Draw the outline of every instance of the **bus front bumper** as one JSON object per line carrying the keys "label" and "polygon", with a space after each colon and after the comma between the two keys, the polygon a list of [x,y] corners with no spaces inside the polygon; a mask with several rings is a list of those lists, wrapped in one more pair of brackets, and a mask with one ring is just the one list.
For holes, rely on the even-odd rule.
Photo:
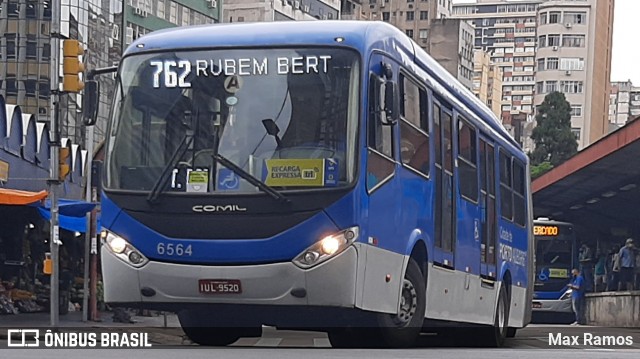
{"label": "bus front bumper", "polygon": [[[240,266],[212,266],[180,264],[152,261],[140,268],[135,268],[125,263],[106,248],[102,248],[102,265],[104,280],[104,301],[114,305],[139,305],[146,308],[165,308],[172,305],[177,307],[193,305],[214,304],[281,305],[298,305],[344,307],[354,307],[356,300],[355,295],[358,252],[354,246],[350,246],[337,256],[310,269],[302,269],[290,262]],[[199,280],[231,280],[240,282],[241,293],[233,294],[206,294],[200,292]]]}
{"label": "bus front bumper", "polygon": [[542,312],[562,313],[573,313],[571,298],[560,300],[561,299],[553,300],[533,300],[532,310],[535,312],[544,313]]}

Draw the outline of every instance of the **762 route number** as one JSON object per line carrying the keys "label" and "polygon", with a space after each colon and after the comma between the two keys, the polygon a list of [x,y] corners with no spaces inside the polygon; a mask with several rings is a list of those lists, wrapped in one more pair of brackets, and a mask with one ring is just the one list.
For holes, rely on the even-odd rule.
{"label": "762 route number", "polygon": [[179,256],[192,256],[192,246],[190,245],[167,243],[159,242],[156,249],[158,255]]}

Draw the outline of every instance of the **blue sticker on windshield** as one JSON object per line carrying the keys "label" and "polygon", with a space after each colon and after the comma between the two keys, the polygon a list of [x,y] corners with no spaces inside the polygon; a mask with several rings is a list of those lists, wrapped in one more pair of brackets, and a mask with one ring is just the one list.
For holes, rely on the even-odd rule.
{"label": "blue sticker on windshield", "polygon": [[338,159],[328,158],[324,160],[325,169],[324,172],[324,186],[330,187],[337,186],[339,176],[338,167]]}
{"label": "blue sticker on windshield", "polygon": [[217,188],[219,190],[235,190],[239,189],[240,180],[239,176],[232,171],[225,168],[223,168],[218,171]]}

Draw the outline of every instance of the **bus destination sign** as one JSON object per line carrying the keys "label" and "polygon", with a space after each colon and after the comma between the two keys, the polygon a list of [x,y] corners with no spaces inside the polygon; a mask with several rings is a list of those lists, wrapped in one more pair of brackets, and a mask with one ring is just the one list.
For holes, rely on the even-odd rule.
{"label": "bus destination sign", "polygon": [[535,225],[534,228],[534,235],[537,236],[557,236],[559,233],[559,227],[554,225]]}

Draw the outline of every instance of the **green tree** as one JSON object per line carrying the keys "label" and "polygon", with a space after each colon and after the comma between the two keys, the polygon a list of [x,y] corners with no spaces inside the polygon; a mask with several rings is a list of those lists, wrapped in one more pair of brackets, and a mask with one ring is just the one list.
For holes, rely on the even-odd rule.
{"label": "green tree", "polygon": [[550,162],[546,161],[536,165],[532,165],[531,168],[531,178],[534,179],[538,177],[539,177],[553,168],[553,166]]}
{"label": "green tree", "polygon": [[575,137],[571,131],[571,107],[564,94],[559,92],[552,92],[546,96],[541,105],[537,107],[537,113],[536,118],[537,126],[533,129],[532,138],[535,144],[535,148],[531,156],[532,165],[536,166],[544,162],[549,162],[552,166],[556,166],[572,156],[577,152],[578,145]]}

